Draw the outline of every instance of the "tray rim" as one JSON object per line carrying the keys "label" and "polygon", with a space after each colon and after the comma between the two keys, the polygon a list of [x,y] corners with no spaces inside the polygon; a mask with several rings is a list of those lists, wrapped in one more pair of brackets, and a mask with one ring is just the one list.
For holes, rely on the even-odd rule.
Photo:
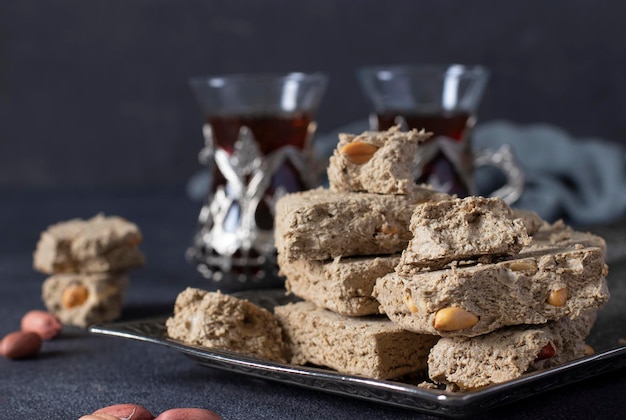
{"label": "tray rim", "polygon": [[394,406],[429,414],[460,417],[483,412],[550,390],[581,381],[626,366],[626,346],[619,346],[552,368],[526,374],[513,380],[489,386],[479,390],[462,392],[453,392],[423,388],[407,383],[389,380],[378,380],[354,375],[342,374],[330,369],[278,363],[230,351],[189,345],[164,336],[165,321],[171,314],[157,317],[93,325],[88,328],[91,334],[141,341],[163,346],[183,354],[201,365],[317,390]]}

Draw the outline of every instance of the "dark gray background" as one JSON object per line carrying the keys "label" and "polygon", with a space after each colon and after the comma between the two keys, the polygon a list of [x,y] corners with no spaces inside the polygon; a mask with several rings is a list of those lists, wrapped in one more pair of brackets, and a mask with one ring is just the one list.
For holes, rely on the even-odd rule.
{"label": "dark gray background", "polygon": [[202,117],[186,83],[189,76],[216,73],[282,71],[325,71],[332,78],[318,117],[322,133],[367,115],[368,109],[354,77],[355,67],[368,64],[457,62],[490,66],[494,74],[480,112],[482,121],[505,119],[521,123],[544,122],[560,125],[575,137],[598,137],[617,142],[626,142],[626,25],[626,3],[620,1],[542,0],[507,2],[502,1],[336,0],[293,1],[109,0],[1,0],[0,5],[0,187],[47,186],[178,185],[199,169],[196,157],[202,143],[201,132]]}

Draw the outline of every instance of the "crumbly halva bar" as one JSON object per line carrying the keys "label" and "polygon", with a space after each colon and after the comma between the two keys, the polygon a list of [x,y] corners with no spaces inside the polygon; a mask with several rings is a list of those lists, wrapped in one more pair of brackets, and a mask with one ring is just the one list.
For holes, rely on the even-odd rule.
{"label": "crumbly halva bar", "polygon": [[520,254],[528,252],[535,252],[543,250],[559,248],[571,246],[579,244],[588,247],[598,247],[606,254],[607,245],[605,240],[600,236],[588,232],[578,231],[567,225],[561,220],[554,223],[544,225],[534,233],[531,243],[523,248]]}
{"label": "crumbly halva bar", "polygon": [[330,189],[337,191],[344,191],[365,192],[383,194],[411,194],[419,188],[415,181],[416,177],[413,171],[415,164],[414,160],[420,143],[431,137],[432,133],[421,130],[400,131],[398,127],[393,127],[386,131],[367,131],[357,135],[343,133],[339,135],[339,141],[337,146],[329,160],[327,171]]}
{"label": "crumbly halva bar", "polygon": [[513,218],[520,219],[526,229],[526,231],[529,236],[533,236],[537,232],[543,227],[549,224],[539,216],[535,211],[524,209],[516,208],[512,208]]}
{"label": "crumbly halva bar", "polygon": [[61,322],[67,325],[83,327],[98,323],[114,321],[121,315],[128,279],[126,275],[118,273],[97,273],[93,274],[79,273],[63,273],[50,276],[42,284],[42,299],[47,309],[58,317]]}
{"label": "crumbly halva bar", "polygon": [[49,274],[58,273],[94,273],[119,271],[142,266],[144,262],[144,256],[138,247],[142,239],[142,234],[136,225],[123,218],[115,216],[106,216],[99,214],[87,220],[77,219],[62,222],[49,226],[41,235],[36,247],[33,257],[33,264],[35,269],[41,272]]}
{"label": "crumbly halva bar", "polygon": [[579,231],[566,224],[561,220],[551,223],[544,220],[535,212],[527,210],[514,208],[513,211],[514,217],[522,219],[527,231],[528,235],[532,237],[530,244],[526,245],[520,252],[520,254],[530,251],[546,250],[552,248],[561,248],[578,244],[590,247],[599,247],[606,253],[606,243],[605,239],[598,235],[589,232]]}
{"label": "crumbly halva bar", "polygon": [[291,363],[301,365],[308,363],[328,367],[344,374],[358,375],[376,379],[390,379],[425,370],[429,350],[439,338],[434,336],[417,334],[406,331],[395,325],[385,317],[348,317],[317,307],[313,303],[304,301],[275,307],[275,314],[293,354]]}
{"label": "crumbly halva bar", "polygon": [[588,348],[585,344],[585,339],[588,335],[595,319],[595,313],[590,313],[573,320],[567,318],[542,325],[509,327],[484,335],[472,338],[462,337],[445,337],[440,339],[430,352],[428,360],[428,370],[430,378],[436,383],[448,385],[464,390],[470,390],[515,379],[526,373],[560,365],[587,355]]}
{"label": "crumbly halva bar", "polygon": [[166,322],[168,336],[191,345],[197,345],[209,348],[227,350],[278,362],[285,362],[288,355],[282,339],[282,333],[273,314],[267,310],[256,305],[247,300],[218,292],[210,292],[203,290],[189,287],[179,294],[175,302],[174,313]]}
{"label": "crumbly halva bar", "polygon": [[393,322],[410,331],[447,336],[475,336],[487,333],[508,325],[539,324],[565,317],[574,318],[587,311],[600,308],[610,298],[605,278],[608,272],[601,248],[576,245],[566,248],[529,252],[523,255],[493,264],[461,265],[435,271],[426,271],[406,276],[395,273],[388,274],[377,280],[373,295],[381,303],[381,309]]}
{"label": "crumbly halva bar", "polygon": [[398,267],[398,274],[410,274],[413,270],[441,268],[452,261],[473,260],[492,261],[496,258],[507,255],[514,255],[530,242],[526,229],[521,219],[514,219],[512,209],[500,198],[467,197],[420,204],[416,206],[412,215],[409,228],[413,235],[407,247],[403,252],[401,261]]}
{"label": "crumbly halva bar", "polygon": [[282,254],[283,260],[307,259],[314,260],[325,260],[339,257],[373,255],[387,255],[401,252],[406,246],[412,235],[408,228],[411,215],[416,204],[428,201],[449,198],[447,194],[440,193],[429,188],[421,188],[411,195],[387,195],[351,192],[335,192],[321,188],[285,195],[277,201],[275,219],[275,243],[278,253]]}
{"label": "crumbly halva bar", "polygon": [[287,291],[303,299],[314,303],[318,306],[343,315],[352,316],[360,316],[377,314],[379,303],[372,297],[372,293],[376,279],[388,273],[393,272],[400,259],[400,254],[376,257],[356,257],[338,258],[328,261],[304,260],[284,261],[279,253],[278,261],[280,269],[280,274],[286,277],[285,286]]}

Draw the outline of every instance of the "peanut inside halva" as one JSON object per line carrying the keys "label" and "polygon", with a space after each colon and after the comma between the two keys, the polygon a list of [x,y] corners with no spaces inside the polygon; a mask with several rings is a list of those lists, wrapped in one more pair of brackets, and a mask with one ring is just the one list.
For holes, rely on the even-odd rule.
{"label": "peanut inside halva", "polygon": [[547,299],[547,303],[553,306],[559,307],[564,305],[567,301],[568,297],[568,291],[566,287],[562,287],[555,290],[550,291]]}
{"label": "peanut inside halva", "polygon": [[446,307],[448,308],[443,308],[436,312],[434,320],[434,328],[440,331],[455,331],[470,328],[477,324],[479,320],[478,317],[469,311],[458,307]]}
{"label": "peanut inside halva", "polygon": [[66,308],[72,308],[80,306],[88,299],[89,295],[89,291],[85,285],[79,284],[73,284],[68,287],[63,291],[62,300],[62,305]]}
{"label": "peanut inside halva", "polygon": [[356,141],[349,143],[341,148],[340,153],[351,163],[358,165],[364,164],[370,160],[374,154],[379,148],[374,145],[360,141]]}
{"label": "peanut inside halva", "polygon": [[414,303],[412,298],[410,294],[408,292],[405,296],[405,303],[407,307],[411,313],[415,313],[419,310],[416,304]]}
{"label": "peanut inside halva", "polygon": [[524,271],[537,272],[538,269],[537,266],[529,262],[525,261],[514,261],[516,262],[512,262],[509,266],[509,269],[513,271]]}

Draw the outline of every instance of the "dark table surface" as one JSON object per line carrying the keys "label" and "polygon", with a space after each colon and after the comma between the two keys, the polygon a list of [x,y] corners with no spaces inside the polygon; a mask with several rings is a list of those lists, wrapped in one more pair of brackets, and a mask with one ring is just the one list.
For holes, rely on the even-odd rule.
{"label": "dark table surface", "polygon": [[[193,360],[167,348],[143,342],[94,335],[77,328],[64,328],[60,337],[45,343],[38,358],[16,361],[0,358],[0,419],[76,419],[101,407],[119,403],[139,403],[155,414],[174,407],[203,407],[214,411],[226,419],[294,419],[315,418],[342,419],[373,418],[382,419],[435,418],[415,411],[299,387],[198,365]],[[30,309],[43,309],[40,287],[46,276],[32,270],[32,253],[41,231],[52,223],[77,217],[88,218],[99,212],[121,215],[138,224],[144,235],[142,247],[147,259],[146,266],[132,272],[121,320],[133,320],[171,312],[176,295],[187,286],[214,289],[183,257],[194,231],[199,205],[187,199],[182,187],[169,189],[100,191],[0,191],[0,335],[19,329],[20,318]],[[614,370],[485,412],[472,418],[541,419],[626,418],[626,368]],[[613,298],[604,310],[614,318],[613,328],[626,332],[626,318],[622,315],[626,298],[626,259],[623,251],[626,228],[626,221],[594,229],[608,238],[610,273],[608,279]]]}

